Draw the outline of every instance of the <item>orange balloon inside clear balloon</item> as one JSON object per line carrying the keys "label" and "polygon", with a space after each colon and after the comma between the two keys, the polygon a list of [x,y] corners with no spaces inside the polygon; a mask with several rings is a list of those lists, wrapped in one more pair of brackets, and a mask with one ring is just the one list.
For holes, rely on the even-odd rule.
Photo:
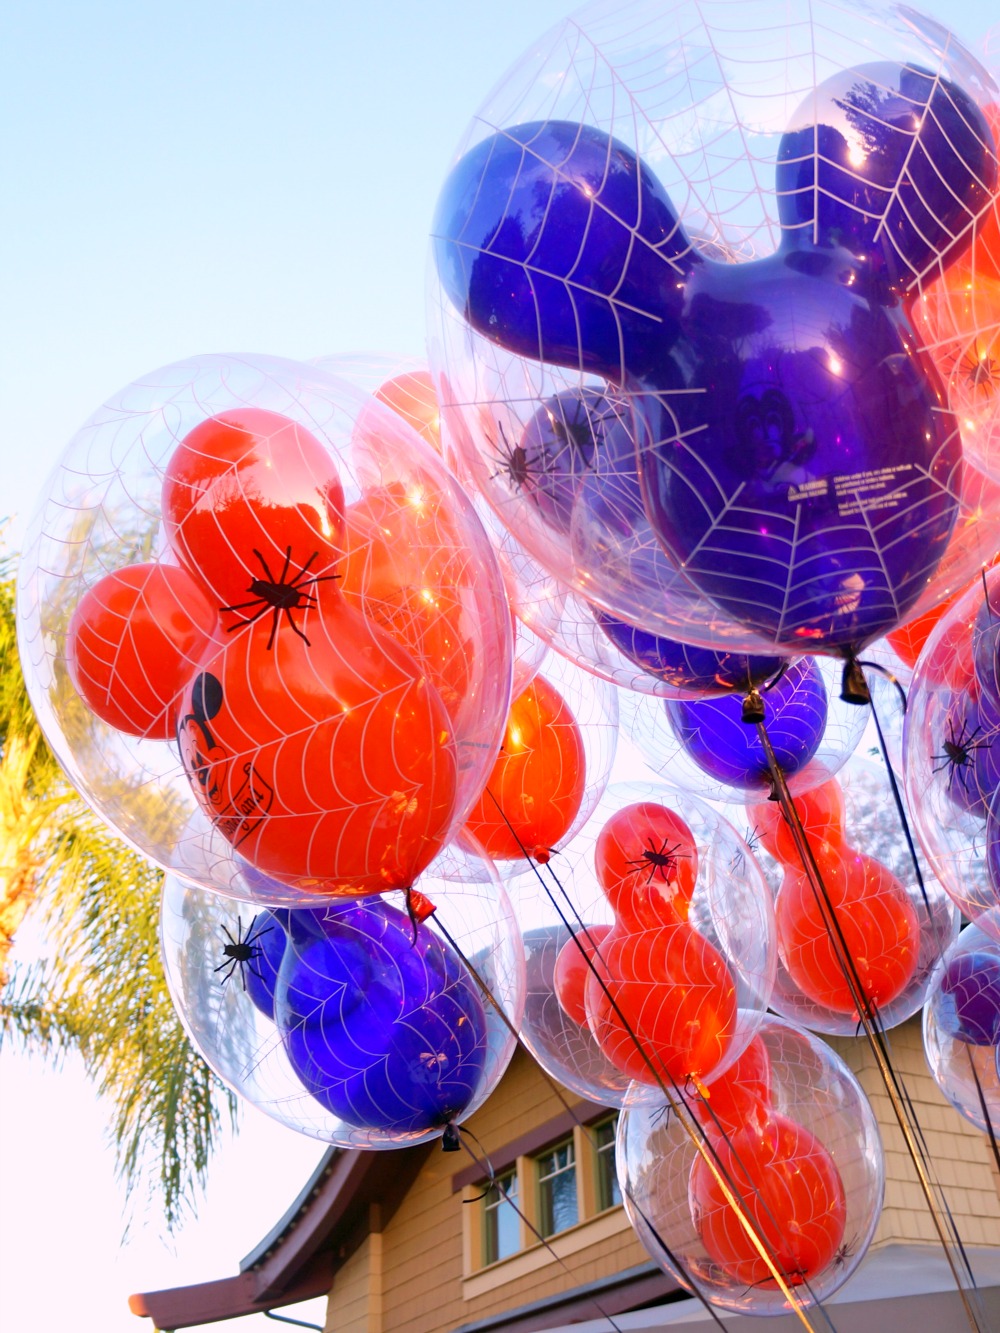
{"label": "orange balloon inside clear balloon", "polygon": [[616,913],[623,898],[628,902],[627,910],[643,924],[655,927],[663,923],[665,906],[679,920],[686,921],[698,873],[697,843],[685,821],[667,807],[655,802],[638,802],[620,809],[604,823],[595,846],[595,867],[598,879]]}
{"label": "orange balloon inside clear balloon", "polygon": [[257,615],[267,618],[269,605],[294,610],[306,607],[318,580],[334,578],[343,536],[343,489],[334,459],[322,442],[294,420],[267,409],[235,408],[203,421],[183,438],[167,462],[162,491],[163,523],[170,546],[178,561],[201,583],[215,605],[246,621]]}
{"label": "orange balloon inside clear balloon", "polygon": [[[843,794],[837,778],[832,779],[793,797],[793,804],[809,846],[824,841],[840,843],[845,835],[845,808]],[[796,839],[779,802],[766,801],[745,805],[746,813],[754,834],[769,853],[782,863],[793,865],[801,865]]]}
{"label": "orange balloon inside clear balloon", "polygon": [[[929,637],[938,623],[967,590],[963,587],[935,606],[887,634],[886,638],[902,661],[910,667],[914,667]],[[985,563],[984,568],[992,568],[1000,559],[1000,553]]]}
{"label": "orange balloon inside clear balloon", "polygon": [[588,1026],[607,1058],[632,1079],[653,1084],[664,1081],[682,1085],[690,1078],[706,1079],[725,1056],[735,1031],[737,1014],[735,982],[719,951],[688,924],[675,921],[657,928],[641,927],[620,918],[603,942],[593,972],[587,977],[585,995]]}
{"label": "orange balloon inside clear balloon", "polygon": [[[824,843],[813,846],[813,853],[863,996],[878,1007],[885,1007],[903,991],[915,972],[921,935],[916,911],[900,881],[881,863],[843,844]],[[825,923],[823,913],[808,879],[798,867],[788,866],[775,903],[779,955],[787,973],[806,997],[837,1013],[856,1013],[858,1007],[839,959],[838,944]]]}
{"label": "orange balloon inside clear balloon", "polygon": [[419,478],[407,483],[397,482],[370,490],[346,510],[345,557],[339,565],[339,588],[348,602],[387,632],[423,666],[453,717],[470,690],[476,651],[476,562],[469,557],[467,545],[450,516],[447,499],[438,492],[430,478]]}
{"label": "orange balloon inside clear balloon", "polygon": [[441,454],[440,421],[440,411],[433,381],[429,372],[424,370],[402,373],[387,380],[376,391],[375,398],[389,407],[399,415],[431,445],[437,453]]}
{"label": "orange balloon inside clear balloon", "polygon": [[178,565],[144,563],[109,572],[87,591],[74,610],[67,632],[66,655],[71,681],[92,712],[103,721],[129,735],[167,741],[174,735],[180,696],[219,627],[218,615],[200,585]]}
{"label": "orange balloon inside clear balloon", "polygon": [[177,732],[183,763],[197,801],[218,832],[255,868],[288,885],[322,894],[361,895],[409,887],[449,835],[456,797],[456,759],[449,717],[435,689],[391,639],[352,608],[328,585],[319,585],[316,605],[297,613],[295,626],[262,620],[242,629],[204,662],[185,693]]}
{"label": "orange balloon inside clear balloon", "polygon": [[756,1035],[728,1069],[701,1090],[701,1098],[692,1102],[695,1115],[707,1130],[728,1135],[751,1123],[761,1125],[770,1113],[771,1093],[771,1066],[765,1043]]}
{"label": "orange balloon inside clear balloon", "polygon": [[465,828],[477,839],[489,856],[498,859],[519,858],[536,848],[556,848],[566,836],[580,808],[584,794],[586,778],[585,752],[581,732],[561,694],[543,677],[536,675],[529,686],[511,704],[501,750],[485,787],[469,815]]}
{"label": "orange balloon inside clear balloon", "polygon": [[587,1028],[585,993],[587,980],[595,965],[594,958],[600,955],[602,945],[612,928],[607,925],[593,925],[582,929],[562,946],[556,960],[553,977],[554,990],[559,1003],[564,1012],[581,1027]]}
{"label": "orange balloon inside clear balloon", "polygon": [[843,1241],[848,1207],[843,1181],[833,1157],[810,1131],[787,1117],[772,1111],[762,1126],[754,1125],[712,1139],[718,1169],[738,1199],[739,1211],[729,1203],[713,1171],[701,1155],[694,1161],[689,1180],[689,1199],[693,1219],[710,1258],[738,1282],[748,1287],[774,1291],[778,1285],[767,1262],[744,1227],[740,1214],[752,1224],[773,1264],[791,1288],[813,1279],[834,1261]]}

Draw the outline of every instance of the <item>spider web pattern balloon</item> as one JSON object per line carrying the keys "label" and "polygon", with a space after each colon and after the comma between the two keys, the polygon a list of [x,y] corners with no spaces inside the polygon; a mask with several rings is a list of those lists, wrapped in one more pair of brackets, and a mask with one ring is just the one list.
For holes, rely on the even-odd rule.
{"label": "spider web pattern balloon", "polygon": [[992,926],[989,934],[974,925],[968,925],[939,961],[930,985],[923,1015],[923,1040],[928,1065],[941,1091],[965,1118],[985,1132],[988,1118],[995,1135],[1000,1118],[1000,946],[1000,927],[995,912],[979,919]]}
{"label": "spider web pattern balloon", "polygon": [[1000,785],[1000,715],[977,672],[974,632],[988,594],[990,606],[996,604],[1000,575],[992,569],[980,578],[942,619],[931,635],[918,662],[911,687],[904,731],[904,771],[906,799],[920,844],[934,872],[961,911],[973,921],[983,920],[988,931],[995,918],[988,913],[1000,903],[1000,888],[990,877],[988,813],[993,794]]}
{"label": "spider web pattern balloon", "polygon": [[[596,1101],[622,1105],[625,1099],[657,1094],[657,1079],[685,1078],[681,1065],[710,1057],[711,1068],[724,1068],[740,1054],[761,1018],[774,977],[773,924],[769,899],[752,856],[735,830],[716,812],[697,800],[656,784],[618,783],[609,786],[587,824],[560,855],[533,874],[515,878],[508,884],[526,940],[533,992],[525,1017],[524,1040],[542,1066],[565,1085]],[[640,1046],[604,1007],[595,971],[623,1003]],[[627,1085],[634,1071],[646,1084]],[[581,948],[592,957],[593,970],[581,958]],[[691,1024],[686,1028],[678,1016],[682,1008]],[[673,974],[663,971],[668,954]],[[618,920],[617,944],[610,935]]]}
{"label": "spider web pattern balloon", "polygon": [[[389,1148],[436,1138],[447,1120],[462,1119],[480,1106],[501,1078],[516,1041],[494,1007],[494,1000],[516,1029],[524,1004],[524,960],[510,905],[500,885],[446,886],[427,874],[422,878],[436,912],[415,927],[393,902],[378,897],[340,902],[321,907],[266,911],[167,877],[161,914],[161,940],[168,985],[177,1011],[197,1049],[229,1087],[285,1126],[341,1147]],[[475,977],[463,963],[459,949],[475,970]]]}
{"label": "spider web pattern balloon", "polygon": [[[694,1120],[703,1125],[715,1152],[708,1157],[726,1169],[746,1217],[752,1221],[771,1258],[802,1306],[824,1299],[844,1283],[861,1260],[878,1223],[884,1186],[884,1164],[875,1116],[853,1074],[832,1050],[800,1028],[769,1016],[748,1051],[760,1047],[767,1062],[742,1060],[708,1087],[707,1100],[693,1093],[679,1098],[677,1114],[662,1104],[630,1107],[619,1124],[618,1169],[626,1210],[648,1254],[688,1289],[693,1285],[715,1306],[745,1314],[774,1315],[789,1308],[769,1268],[748,1237],[689,1132]],[[738,1075],[750,1073],[750,1083],[728,1086]],[[684,1268],[673,1266],[664,1245]],[[712,1109],[718,1090],[719,1113]]]}
{"label": "spider web pattern balloon", "polygon": [[[343,382],[307,366],[272,357],[200,357],[155,371],[103,406],[70,443],[34,519],[19,575],[19,631],[29,692],[54,752],[79,790],[110,825],[161,866],[223,891],[286,906],[338,892],[366,893],[410,883],[462,821],[481,784],[486,757],[500,738],[510,681],[510,620],[498,567],[470,503],[455,480],[396,414]],[[408,540],[405,558],[388,559],[384,535],[347,533],[358,507]],[[183,762],[161,738],[178,728]],[[126,616],[114,590],[136,586]]]}
{"label": "spider web pattern balloon", "polygon": [[[973,515],[963,492],[960,438],[900,297],[965,246],[996,181],[996,149],[978,104],[988,99],[988,75],[953,39],[896,15],[840,3],[792,6],[778,42],[765,5],[696,4],[588,6],[509,78],[476,118],[467,151],[444,186],[435,227],[442,300],[432,313],[447,417],[453,413],[477,484],[541,562],[610,613],[657,633],[709,643],[725,637],[727,617],[783,648],[852,649],[892,627],[927,589],[955,528]],[[565,391],[583,392],[602,382],[632,400],[633,459],[614,449],[617,490],[641,490],[664,567],[625,586],[604,579],[587,558],[602,545],[572,539],[587,530],[600,464],[577,493],[571,530],[572,559],[509,477],[488,462],[504,439],[514,448],[540,405]],[[692,592],[720,608],[713,620],[689,617],[683,605]]]}

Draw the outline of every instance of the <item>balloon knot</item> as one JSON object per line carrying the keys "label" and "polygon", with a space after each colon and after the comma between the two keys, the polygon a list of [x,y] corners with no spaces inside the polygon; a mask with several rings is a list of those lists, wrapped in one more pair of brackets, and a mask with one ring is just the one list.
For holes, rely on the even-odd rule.
{"label": "balloon knot", "polygon": [[742,704],[741,721],[746,724],[751,725],[765,722],[765,705],[762,694],[755,688],[744,696]]}
{"label": "balloon knot", "polygon": [[442,1133],[441,1144],[443,1152],[454,1152],[459,1151],[461,1146],[458,1128],[452,1122],[448,1122],[445,1126]]}
{"label": "balloon knot", "polygon": [[871,703],[871,697],[868,685],[862,667],[853,655],[845,663],[843,672],[840,699],[847,703],[857,705],[866,705]]}

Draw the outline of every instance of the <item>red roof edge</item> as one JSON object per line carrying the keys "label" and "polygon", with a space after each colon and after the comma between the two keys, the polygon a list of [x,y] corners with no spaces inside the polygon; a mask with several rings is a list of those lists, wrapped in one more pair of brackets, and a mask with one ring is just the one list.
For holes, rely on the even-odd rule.
{"label": "red roof edge", "polygon": [[241,1273],[224,1279],[129,1296],[129,1307],[134,1314],[152,1319],[157,1330],[174,1330],[254,1313],[323,1295],[329,1291],[339,1259],[333,1239],[338,1230],[345,1234],[362,1220],[370,1202],[399,1201],[431,1149],[431,1143],[412,1148],[383,1152],[330,1149],[283,1218],[240,1264]]}

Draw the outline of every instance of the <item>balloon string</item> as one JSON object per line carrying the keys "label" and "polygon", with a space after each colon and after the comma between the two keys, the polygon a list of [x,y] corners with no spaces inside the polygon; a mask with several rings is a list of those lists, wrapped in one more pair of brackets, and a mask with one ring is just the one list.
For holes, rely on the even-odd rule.
{"label": "balloon string", "polygon": [[[834,947],[838,963],[845,978],[915,1170],[970,1325],[978,1333],[985,1333],[986,1324],[981,1324],[969,1300],[969,1294],[961,1279],[931,1181],[929,1156],[922,1145],[923,1134],[909,1098],[901,1093],[901,1085],[888,1053],[880,1020],[866,995],[841,927],[790,792],[784,772],[777,760],[764,722],[757,722],[757,730],[769,765],[772,782],[786,820],[792,832],[799,857]],[[952,1235],[974,1289],[977,1285],[952,1216],[945,1202]]]}
{"label": "balloon string", "polygon": [[990,1115],[987,1103],[978,1072],[973,1059],[973,1049],[972,1045],[967,1045],[966,1049],[980,1107],[984,1120],[993,1155],[998,1171],[1000,1171],[1000,1149]]}
{"label": "balloon string", "polygon": [[[906,810],[894,771],[889,756],[885,738],[874,700],[873,695],[870,702],[872,718],[876,728],[881,754],[888,778],[894,802],[907,845],[929,921],[933,919],[927,891]],[[904,714],[906,709],[906,696],[903,692],[903,702]],[[861,667],[867,664],[859,663]]]}
{"label": "balloon string", "polygon": [[[623,1013],[600,973],[578,937],[541,873],[495,795],[487,786],[486,791],[532,869],[587,967],[596,979],[607,1001],[638,1052],[695,1148],[708,1168],[739,1223],[769,1270],[790,1308],[810,1333],[816,1333],[800,1301],[790,1288],[776,1256],[772,1254],[754,1219],[749,1214],[740,1188],[729,1174],[704,1129],[693,1115],[681,1091],[671,1076],[664,1070],[672,1089],[668,1089],[659,1071]],[[581,932],[587,935],[587,930],[572,899],[550,863],[545,866],[577,921]],[[752,1187],[759,1203],[780,1233],[780,1227],[757,1187]],[[684,1267],[679,1269],[693,1288],[698,1291],[697,1285]],[[802,1283],[815,1305],[823,1309],[807,1283]],[[687,1115],[682,1115],[679,1106],[683,1106]]]}

